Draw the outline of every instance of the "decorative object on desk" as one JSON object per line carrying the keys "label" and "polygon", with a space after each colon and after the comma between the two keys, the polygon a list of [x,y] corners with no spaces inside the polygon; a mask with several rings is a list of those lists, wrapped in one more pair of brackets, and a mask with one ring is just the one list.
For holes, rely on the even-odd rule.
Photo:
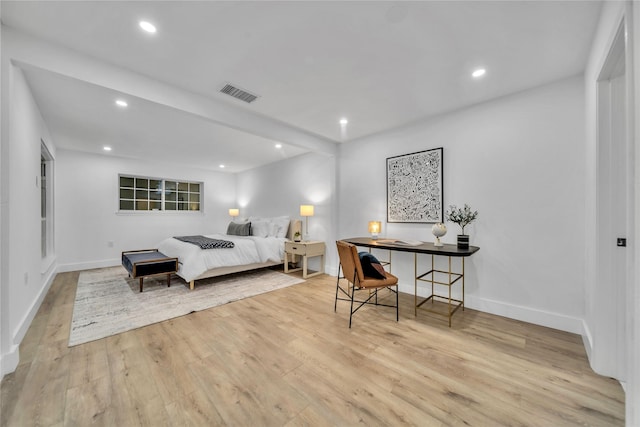
{"label": "decorative object on desk", "polygon": [[239,209],[235,208],[232,208],[228,210],[230,217],[231,215],[232,221],[235,217],[239,216]]}
{"label": "decorative object on desk", "polygon": [[478,211],[472,211],[469,205],[465,204],[463,208],[459,208],[455,205],[450,205],[449,209],[446,214],[447,220],[448,220],[457,224],[461,227],[462,234],[457,236],[457,244],[458,248],[465,249],[469,249],[469,236],[465,234],[465,227],[475,220],[478,215]]}
{"label": "decorative object on desk", "polygon": [[423,244],[423,242],[421,241],[416,240],[398,239],[382,239],[377,241],[379,242],[377,243],[388,244],[396,245],[415,246],[419,246]]}
{"label": "decorative object on desk", "polygon": [[440,237],[444,236],[446,234],[447,230],[445,224],[439,222],[439,223],[434,224],[432,227],[432,232],[435,237],[434,246],[438,247],[442,247],[443,243],[440,241]]}
{"label": "decorative object on desk", "polygon": [[443,222],[443,147],[419,152],[387,158],[387,222],[416,223],[430,223]]}
{"label": "decorative object on desk", "polygon": [[297,230],[294,234],[294,241],[296,242],[300,242],[301,240],[301,233],[298,231]]}
{"label": "decorative object on desk", "polygon": [[378,237],[381,231],[381,222],[379,221],[369,221],[368,226],[368,230],[371,234],[371,238],[374,240],[378,239]]}
{"label": "decorative object on desk", "polygon": [[314,206],[312,205],[301,205],[300,208],[300,215],[304,217],[305,217],[305,229],[304,240],[309,240],[309,232],[308,217],[313,216],[314,216]]}

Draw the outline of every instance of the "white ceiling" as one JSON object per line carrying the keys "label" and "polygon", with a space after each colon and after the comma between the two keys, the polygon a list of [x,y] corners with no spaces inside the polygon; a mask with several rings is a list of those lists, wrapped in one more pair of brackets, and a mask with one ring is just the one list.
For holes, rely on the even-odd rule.
{"label": "white ceiling", "polygon": [[[600,11],[601,1],[427,1],[397,2],[371,1],[270,1],[214,2],[166,1],[127,2],[1,1],[2,24],[129,71],[139,73],[192,94],[206,96],[234,114],[246,114],[247,120],[268,121],[271,127],[287,128],[324,141],[346,142],[423,119],[583,72]],[[275,139],[272,132],[260,133],[260,126],[225,125],[219,121],[133,97],[127,110],[117,109],[112,100],[124,93],[27,65],[25,74],[57,146],[95,152],[103,143],[114,146],[113,154],[136,157],[151,151],[156,158],[212,169],[224,162],[230,171],[240,171],[309,151],[309,145]],[[261,96],[249,105],[217,92],[227,81]],[[153,35],[143,33],[136,24],[143,18],[155,24],[159,31]],[[487,76],[476,80],[469,76],[475,67],[486,67]],[[342,116],[350,120],[345,130],[337,122]],[[273,149],[276,142],[285,142],[283,149]]]}

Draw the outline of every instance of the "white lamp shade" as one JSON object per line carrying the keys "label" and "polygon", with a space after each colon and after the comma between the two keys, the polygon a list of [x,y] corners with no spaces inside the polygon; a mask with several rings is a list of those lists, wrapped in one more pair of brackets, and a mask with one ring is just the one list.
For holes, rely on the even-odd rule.
{"label": "white lamp shade", "polygon": [[314,216],[314,206],[312,205],[301,205],[300,208],[300,215],[304,217],[313,216]]}
{"label": "white lamp shade", "polygon": [[381,222],[379,221],[370,221],[368,224],[368,231],[372,234],[376,234],[380,233],[381,229]]}
{"label": "white lamp shade", "polygon": [[235,217],[239,216],[239,209],[235,208],[232,208],[228,211],[230,216]]}

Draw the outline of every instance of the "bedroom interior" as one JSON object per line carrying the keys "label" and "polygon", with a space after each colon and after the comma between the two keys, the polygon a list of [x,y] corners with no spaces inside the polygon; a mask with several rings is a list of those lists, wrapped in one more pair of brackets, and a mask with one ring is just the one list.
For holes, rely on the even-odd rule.
{"label": "bedroom interior", "polygon": [[[40,389],[49,398],[34,410],[52,424],[95,416],[151,425],[156,413],[176,422],[182,414],[194,424],[354,424],[360,416],[371,424],[394,423],[394,409],[416,423],[421,414],[434,423],[547,422],[553,424],[640,425],[640,273],[636,253],[640,150],[635,149],[640,131],[634,112],[640,109],[640,6],[635,1],[465,2],[130,2],[17,2],[0,2],[1,33],[0,260],[0,357],[3,423],[29,424],[30,397]],[[302,242],[322,242],[322,256],[309,256],[308,269],[326,274],[289,273],[303,283],[68,348],[76,287],[81,272],[120,266],[122,251],[156,247],[173,236],[224,234],[231,220],[288,216],[301,226]],[[424,314],[414,315],[414,256],[394,251],[390,271],[398,277],[399,323],[369,306],[359,311],[349,331],[347,310],[331,311],[339,262],[334,242],[352,236],[434,241],[431,223],[389,222],[386,159],[442,148],[443,206],[470,204],[482,214],[468,229],[471,245],[483,248],[465,261],[465,312],[457,312],[451,324]],[[120,175],[202,183],[200,210],[127,212],[118,207]],[[353,373],[335,366],[341,360],[363,362]],[[441,240],[445,245],[457,244],[453,223]],[[145,33],[137,24],[143,19],[156,24],[156,33]],[[86,406],[71,403],[82,395],[94,396]],[[325,373],[347,380],[338,387]],[[142,402],[144,387],[157,392]],[[486,70],[481,77],[471,75],[479,66]],[[172,378],[161,375],[161,368],[173,370]],[[207,371],[220,366],[218,378]],[[379,374],[369,379],[365,367]]]}

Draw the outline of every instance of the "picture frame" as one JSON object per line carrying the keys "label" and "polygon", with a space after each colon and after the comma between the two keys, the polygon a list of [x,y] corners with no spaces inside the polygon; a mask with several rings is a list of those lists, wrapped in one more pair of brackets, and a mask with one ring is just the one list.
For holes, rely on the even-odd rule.
{"label": "picture frame", "polygon": [[443,147],[386,158],[387,190],[387,221],[394,223],[434,223],[443,222],[444,216],[443,175]]}

